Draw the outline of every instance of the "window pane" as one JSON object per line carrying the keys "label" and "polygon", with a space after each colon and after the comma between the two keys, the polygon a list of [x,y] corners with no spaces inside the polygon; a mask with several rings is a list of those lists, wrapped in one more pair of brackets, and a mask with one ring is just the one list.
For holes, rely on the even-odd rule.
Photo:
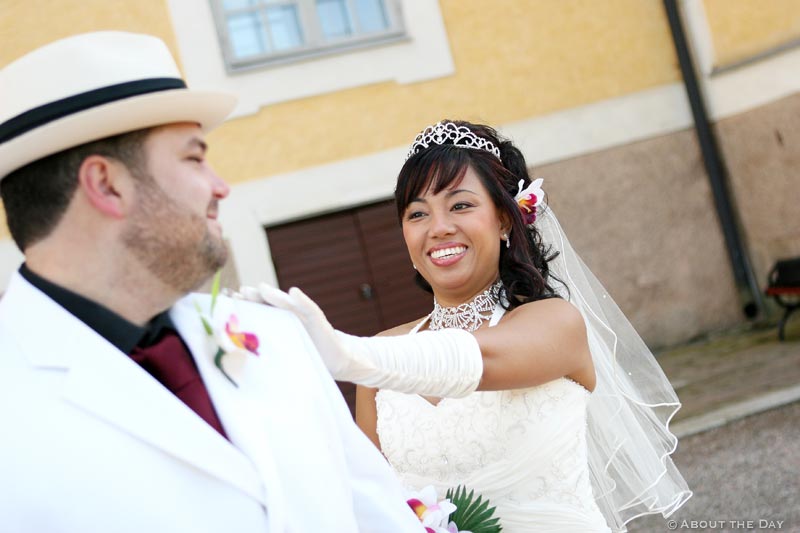
{"label": "window pane", "polygon": [[228,68],[234,70],[240,67],[249,67],[261,62],[284,61],[306,53],[337,51],[343,45],[363,46],[371,44],[375,38],[384,35],[390,37],[394,35],[393,31],[401,32],[402,28],[395,28],[392,23],[392,7],[397,0],[211,0],[214,4],[214,15],[217,19]]}
{"label": "window pane", "polygon": [[265,36],[259,22],[257,14],[253,13],[243,13],[245,14],[230,15],[226,17],[229,38],[232,51],[236,59],[238,59],[267,52],[269,49]]}
{"label": "window pane", "polygon": [[273,47],[277,50],[297,47],[303,45],[303,40],[296,6],[290,5],[268,7],[267,16],[270,27]]}
{"label": "window pane", "polygon": [[316,0],[318,17],[323,34],[326,39],[334,39],[352,34],[352,29],[346,4],[346,0]]}
{"label": "window pane", "polygon": [[225,10],[232,10],[239,9],[256,5],[258,2],[258,0],[223,0],[223,6]]}
{"label": "window pane", "polygon": [[356,9],[361,31],[365,33],[381,31],[387,29],[388,23],[383,0],[355,0]]}

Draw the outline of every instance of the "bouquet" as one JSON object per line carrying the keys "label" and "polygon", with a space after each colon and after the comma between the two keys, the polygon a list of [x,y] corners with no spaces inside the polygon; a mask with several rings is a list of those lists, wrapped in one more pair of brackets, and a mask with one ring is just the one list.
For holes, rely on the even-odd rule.
{"label": "bouquet", "polygon": [[413,509],[428,533],[497,533],[503,530],[499,523],[499,518],[493,516],[495,512],[495,506],[490,506],[488,500],[479,495],[475,495],[473,490],[468,491],[464,486],[459,485],[455,488],[448,489],[444,500],[438,501],[435,489],[431,486],[427,486],[407,500],[408,505]]}

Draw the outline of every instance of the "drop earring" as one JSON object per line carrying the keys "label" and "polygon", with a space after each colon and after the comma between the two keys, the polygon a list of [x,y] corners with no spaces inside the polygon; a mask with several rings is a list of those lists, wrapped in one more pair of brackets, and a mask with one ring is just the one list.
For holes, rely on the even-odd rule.
{"label": "drop earring", "polygon": [[507,233],[503,233],[503,235],[502,236],[505,241],[506,244],[506,248],[509,249],[510,247],[510,235]]}

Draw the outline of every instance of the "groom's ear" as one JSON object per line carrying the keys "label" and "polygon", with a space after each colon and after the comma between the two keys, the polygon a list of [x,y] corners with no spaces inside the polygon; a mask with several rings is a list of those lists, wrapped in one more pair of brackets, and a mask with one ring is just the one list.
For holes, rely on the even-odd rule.
{"label": "groom's ear", "polygon": [[79,167],[78,176],[78,191],[95,210],[105,216],[117,219],[123,219],[133,203],[134,189],[134,179],[125,165],[114,159],[100,155],[94,154],[85,158]]}

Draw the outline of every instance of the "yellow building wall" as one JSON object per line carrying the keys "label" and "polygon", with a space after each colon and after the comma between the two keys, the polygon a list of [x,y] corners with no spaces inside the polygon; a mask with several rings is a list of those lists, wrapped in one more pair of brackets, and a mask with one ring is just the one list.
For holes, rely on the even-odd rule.
{"label": "yellow building wall", "polygon": [[[407,85],[384,83],[268,106],[257,114],[229,122],[211,137],[213,163],[233,183],[353,157],[408,143],[419,128],[444,116],[471,118],[497,124],[535,116],[671,82],[678,78],[669,34],[659,0],[537,0],[442,0],[441,6],[456,67],[455,76]],[[0,23],[0,32],[10,35],[11,46],[3,47],[0,58],[2,64],[42,44],[73,33],[102,29],[118,29],[149,32],[165,39],[175,52],[175,41],[164,0],[133,2],[98,0],[21,1],[14,1]]]}
{"label": "yellow building wall", "polygon": [[666,20],[659,0],[534,0],[441,0],[441,8],[455,64],[454,76],[412,84],[383,83],[266,107],[256,115],[229,122],[213,135],[213,155],[219,171],[233,183],[354,157],[410,143],[417,131],[441,118],[465,118],[497,124],[528,118],[676,81],[679,76]]}
{"label": "yellow building wall", "polygon": [[0,66],[5,65],[20,56],[47,43],[74,34],[102,30],[117,30],[150,33],[163,39],[177,58],[177,48],[167,6],[164,0],[0,0],[0,34],[2,41],[0,48]]}
{"label": "yellow building wall", "polygon": [[[234,183],[363,155],[408,143],[420,127],[444,117],[459,117],[499,124],[540,115],[676,81],[679,77],[660,0],[536,0],[441,0],[441,8],[455,64],[454,76],[407,85],[388,82],[269,106],[254,115],[230,121],[210,136],[210,159],[220,173]],[[0,23],[4,42],[0,50],[1,65],[43,44],[71,34],[102,29],[148,32],[163,38],[175,53],[177,49],[165,0],[138,0],[134,2],[115,0],[4,0]]]}
{"label": "yellow building wall", "polygon": [[[368,154],[408,143],[420,128],[443,117],[460,118],[499,124],[525,119],[678,81],[680,77],[661,0],[439,0],[455,65],[453,76],[412,84],[382,83],[268,106],[253,115],[231,120],[209,136],[211,162],[231,184]],[[0,0],[0,66],[51,40],[77,33],[105,29],[145,32],[162,37],[177,57],[177,48],[166,0]],[[767,47],[797,31],[800,8],[798,0],[704,0],[719,57],[733,57]],[[0,238],[8,236],[2,227]]]}
{"label": "yellow building wall", "polygon": [[703,0],[712,37],[712,41],[715,52],[715,66],[719,67],[745,60],[758,54],[800,38],[800,0]]}

